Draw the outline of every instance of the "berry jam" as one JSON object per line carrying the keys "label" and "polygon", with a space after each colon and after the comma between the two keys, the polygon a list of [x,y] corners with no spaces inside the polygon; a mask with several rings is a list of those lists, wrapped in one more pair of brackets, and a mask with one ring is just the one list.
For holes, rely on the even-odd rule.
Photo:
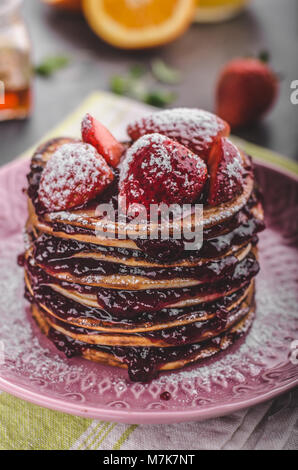
{"label": "berry jam", "polygon": [[[203,343],[199,343],[177,347],[162,348],[156,347],[151,348],[145,347],[140,348],[136,347],[118,347],[90,345],[67,337],[62,333],[50,327],[48,335],[49,339],[54,343],[59,350],[63,352],[69,358],[76,356],[81,356],[83,352],[89,349],[106,353],[111,355],[127,365],[130,380],[136,382],[149,382],[158,375],[158,373],[164,364],[179,361],[192,361],[203,348],[212,347],[219,351],[221,350],[220,341],[220,336],[207,341]],[[240,331],[230,332],[226,335],[231,343],[243,336],[244,332]]]}
{"label": "berry jam", "polygon": [[[225,311],[216,314],[214,318],[210,320],[184,325],[180,325],[170,328],[139,333],[134,333],[133,337],[143,338],[147,341],[150,340],[152,346],[157,346],[162,344],[163,347],[174,346],[180,346],[204,341],[221,333],[229,326],[233,325],[237,321],[249,312],[249,307],[244,307],[240,309],[235,309],[229,312]],[[94,337],[103,338],[108,335],[113,336],[113,332],[102,332],[70,324],[66,324],[62,321],[50,315],[44,311],[44,315],[49,318],[52,323],[63,328],[71,336],[83,335],[87,337]],[[117,333],[117,337],[121,337],[125,333]],[[86,340],[87,343],[92,343],[92,340]],[[131,336],[131,332],[126,334]]]}
{"label": "berry jam", "polygon": [[[192,262],[198,261],[202,258],[212,258],[225,255],[230,249],[233,244],[239,246],[252,240],[256,234],[262,231],[265,227],[264,222],[251,216],[245,216],[240,224],[233,230],[225,234],[209,238],[204,238],[202,249],[192,251],[188,250],[184,252],[184,246],[182,241],[178,240],[136,240],[136,243],[142,251],[123,248],[111,247],[107,247],[90,243],[86,243],[68,239],[58,238],[43,234],[34,241],[34,257],[39,263],[43,263],[63,258],[64,259],[79,253],[90,252],[107,254],[111,254],[119,259],[135,258],[153,261],[158,264],[164,262],[169,263],[179,260],[186,259]],[[57,231],[62,231],[69,234],[73,234],[80,230],[85,234],[90,234],[89,229],[78,227],[64,225],[62,228],[60,223]],[[108,271],[104,272],[104,269],[108,269],[107,264],[100,274],[108,274]],[[210,235],[210,231],[206,231],[206,236]],[[117,268],[112,263],[113,269]]]}
{"label": "berry jam", "polygon": [[47,263],[39,263],[42,267],[46,268],[49,273],[53,274],[61,272],[66,272],[76,277],[91,276],[89,275],[98,276],[120,275],[139,276],[154,280],[166,280],[180,278],[186,278],[197,279],[203,282],[210,282],[226,275],[233,270],[238,261],[236,257],[232,255],[217,261],[212,261],[202,266],[198,265],[192,266],[180,266],[163,268],[155,267],[130,266],[125,264],[109,262],[101,260],[97,260],[92,258],[73,258],[61,260],[52,260]]}
{"label": "berry jam", "polygon": [[[36,303],[45,305],[49,310],[55,312],[58,318],[64,321],[69,321],[81,318],[88,320],[89,324],[96,326],[129,328],[141,326],[145,324],[149,327],[157,322],[162,323],[168,323],[168,322],[188,319],[195,320],[199,320],[207,316],[218,316],[226,314],[226,309],[236,302],[243,296],[248,285],[228,296],[226,296],[217,301],[203,303],[189,307],[164,309],[153,312],[142,312],[137,315],[129,315],[124,318],[116,319],[110,312],[98,308],[90,307],[74,301],[53,290],[50,286],[42,284],[33,285],[34,298]],[[26,296],[31,303],[33,298],[26,289]]]}
{"label": "berry jam", "polygon": [[212,284],[201,284],[190,287],[172,289],[170,288],[161,290],[157,289],[149,289],[141,291],[116,290],[97,287],[97,297],[99,305],[104,309],[110,311],[115,316],[125,316],[130,312],[138,313],[144,311],[150,312],[160,310],[178,302],[197,296],[201,294],[208,295],[219,295],[224,293],[241,287],[255,276],[259,271],[259,265],[254,256],[250,254],[241,262],[236,267],[233,273],[221,280]]}
{"label": "berry jam", "polygon": [[166,391],[162,392],[160,395],[160,399],[164,401],[168,401],[172,398],[170,392]]}
{"label": "berry jam", "polygon": [[52,284],[57,284],[69,291],[73,290],[79,293],[96,294],[99,306],[110,313],[116,318],[127,318],[138,315],[143,312],[152,312],[167,308],[171,305],[176,303],[202,294],[216,297],[227,292],[239,289],[249,282],[259,271],[259,265],[254,255],[250,253],[244,260],[237,264],[233,272],[224,278],[214,283],[200,284],[194,286],[182,288],[150,289],[139,291],[132,291],[99,287],[66,282],[50,276],[41,269],[36,266],[27,265],[27,269],[31,274],[33,285]]}

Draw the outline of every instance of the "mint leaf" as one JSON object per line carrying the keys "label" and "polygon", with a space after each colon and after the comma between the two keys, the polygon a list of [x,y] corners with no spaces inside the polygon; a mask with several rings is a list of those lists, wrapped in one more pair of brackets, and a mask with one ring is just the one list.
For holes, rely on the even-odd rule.
{"label": "mint leaf", "polygon": [[[171,91],[164,89],[151,89],[150,84],[149,86],[146,79],[147,77],[143,77],[146,73],[146,71],[142,65],[134,64],[129,70],[129,72],[125,75],[118,74],[111,77],[109,85],[112,92],[116,94],[129,97],[161,108],[171,104],[176,100],[177,94]],[[174,84],[174,79],[173,70],[171,70],[172,75],[171,79]],[[178,79],[177,75],[175,79]]]}
{"label": "mint leaf", "polygon": [[169,66],[163,61],[161,59],[157,59],[152,62],[152,72],[155,78],[159,81],[166,84],[173,85],[179,83],[181,80],[181,75],[180,71]]}
{"label": "mint leaf", "polygon": [[129,89],[129,80],[128,78],[120,75],[115,75],[111,77],[110,82],[110,90],[114,93],[120,95],[126,95]]}
{"label": "mint leaf", "polygon": [[146,71],[142,64],[135,64],[130,67],[130,74],[132,78],[139,78],[145,75]]}
{"label": "mint leaf", "polygon": [[68,57],[60,55],[56,55],[58,56],[50,56],[46,57],[43,61],[34,68],[35,73],[42,76],[47,77],[51,76],[54,73],[58,70],[68,65],[70,61]]}
{"label": "mint leaf", "polygon": [[150,92],[149,92],[146,97],[145,96],[144,102],[153,106],[160,107],[164,107],[173,103],[177,98],[177,94],[171,91],[163,90],[154,90]]}

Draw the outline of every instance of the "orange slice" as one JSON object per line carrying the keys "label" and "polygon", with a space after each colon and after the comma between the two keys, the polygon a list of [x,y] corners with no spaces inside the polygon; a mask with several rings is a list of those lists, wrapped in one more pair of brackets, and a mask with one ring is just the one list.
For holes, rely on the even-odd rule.
{"label": "orange slice", "polygon": [[128,49],[137,49],[158,46],[170,42],[179,36],[185,31],[192,21],[195,13],[196,0],[83,0],[82,4],[84,13],[88,22],[95,33],[107,42],[118,47]]}
{"label": "orange slice", "polygon": [[81,0],[41,0],[45,3],[51,6],[52,6],[63,9],[68,10],[78,11],[81,10]]}

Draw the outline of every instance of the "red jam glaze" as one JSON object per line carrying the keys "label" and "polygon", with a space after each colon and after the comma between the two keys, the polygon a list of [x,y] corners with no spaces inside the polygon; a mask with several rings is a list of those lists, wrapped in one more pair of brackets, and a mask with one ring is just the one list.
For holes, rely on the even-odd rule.
{"label": "red jam glaze", "polygon": [[172,397],[170,393],[171,392],[165,391],[160,394],[160,399],[164,401],[169,401]]}
{"label": "red jam glaze", "polygon": [[[173,327],[160,330],[149,331],[144,333],[135,333],[131,336],[148,339],[153,343],[152,346],[161,341],[167,343],[166,347],[173,346],[180,346],[204,341],[221,333],[229,326],[238,321],[249,312],[249,306],[244,307],[237,307],[230,311],[224,310],[224,309],[217,313],[212,319],[185,325],[180,325]],[[99,332],[95,330],[68,324],[50,315],[44,311],[44,315],[51,320],[51,322],[60,327],[64,328],[67,333],[76,335],[97,336],[104,338],[108,333]],[[117,333],[121,337],[123,333]]]}
{"label": "red jam glaze", "polygon": [[[43,264],[53,262],[58,259],[66,259],[78,253],[90,252],[112,254],[120,259],[133,258],[153,260],[156,262],[172,262],[179,259],[187,259],[191,261],[199,260],[201,258],[211,258],[225,255],[230,249],[233,244],[239,246],[252,240],[256,234],[264,230],[265,226],[264,222],[255,218],[249,213],[249,209],[245,208],[232,219],[230,223],[234,229],[226,234],[216,236],[215,229],[208,229],[204,235],[204,240],[202,248],[197,251],[185,251],[183,241],[177,240],[137,240],[136,243],[142,251],[121,248],[107,247],[81,242],[74,240],[58,238],[43,234],[38,239],[34,241],[34,256],[39,263]],[[216,229],[220,233],[225,229],[227,230],[226,224],[218,225]],[[67,234],[69,227],[72,234],[74,226],[63,226]]]}
{"label": "red jam glaze", "polygon": [[114,290],[112,289],[98,288],[97,295],[99,305],[110,312],[115,316],[124,316],[129,312],[156,311],[183,300],[191,298],[201,294],[222,294],[233,289],[239,289],[259,273],[259,265],[254,256],[251,254],[238,264],[232,274],[214,283],[200,284],[196,286],[182,288],[172,289],[155,290],[151,289],[140,291]]}
{"label": "red jam glaze", "polygon": [[[131,381],[138,382],[148,382],[157,376],[162,365],[171,362],[182,360],[191,360],[203,347],[214,346],[219,348],[221,336],[218,336],[210,340],[200,343],[176,347],[163,348],[155,347],[116,347],[92,345],[88,345],[88,349],[92,349],[110,354],[126,364],[128,368],[128,373]],[[66,336],[53,328],[50,328],[48,335],[49,339],[54,343],[58,350],[62,351],[68,358],[81,355],[87,348],[86,344]],[[229,332],[228,336],[232,343],[241,338],[244,333],[240,332]]]}
{"label": "red jam glaze", "polygon": [[71,318],[75,319],[80,318],[103,321],[112,327],[121,324],[123,328],[132,326],[136,327],[141,324],[145,323],[152,323],[158,321],[160,323],[166,323],[173,320],[178,320],[186,316],[198,319],[203,317],[207,314],[224,315],[227,308],[243,296],[247,286],[235,292],[216,301],[203,303],[195,306],[180,308],[171,308],[153,312],[142,312],[137,315],[132,315],[129,311],[126,318],[116,318],[108,312],[99,308],[89,307],[70,299],[55,291],[49,285],[33,285],[33,298],[26,288],[25,296],[31,303],[42,304],[52,311],[63,321],[67,321]]}
{"label": "red jam glaze", "polygon": [[224,278],[214,283],[200,284],[195,286],[182,288],[154,289],[150,289],[138,291],[134,291],[110,289],[61,281],[48,275],[41,269],[36,266],[32,266],[28,262],[26,266],[31,276],[33,285],[39,285],[52,283],[60,285],[68,290],[74,290],[80,293],[96,294],[99,306],[110,313],[117,318],[126,318],[130,315],[136,315],[142,312],[151,312],[160,310],[180,301],[191,298],[203,293],[211,295],[215,293],[224,295],[225,292],[239,289],[249,282],[259,271],[259,265],[253,254],[249,254],[244,260],[237,264],[233,272]]}
{"label": "red jam glaze", "polygon": [[46,267],[50,274],[62,272],[66,272],[77,277],[93,275],[98,275],[107,276],[116,274],[120,275],[141,276],[155,280],[159,280],[181,278],[186,277],[194,279],[198,279],[202,282],[211,282],[224,276],[231,272],[239,260],[235,256],[231,255],[218,261],[211,261],[205,265],[201,266],[197,265],[191,267],[181,266],[170,268],[152,268],[127,266],[125,264],[100,261],[90,258],[76,258],[54,261],[47,263],[41,264],[42,267]]}

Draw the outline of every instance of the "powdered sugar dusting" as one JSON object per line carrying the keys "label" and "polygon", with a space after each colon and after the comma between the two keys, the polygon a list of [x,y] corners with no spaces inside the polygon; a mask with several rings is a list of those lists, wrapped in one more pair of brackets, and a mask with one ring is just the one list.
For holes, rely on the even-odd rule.
{"label": "powdered sugar dusting", "polygon": [[232,161],[228,162],[226,166],[225,171],[229,179],[235,178],[237,179],[242,176],[243,170],[242,159],[239,151],[236,152],[238,153],[234,155]]}
{"label": "powdered sugar dusting", "polygon": [[120,172],[120,181],[123,181],[127,176],[129,171],[130,165],[134,160],[135,157],[138,152],[145,148],[150,147],[156,151],[150,157],[150,164],[154,165],[163,170],[170,172],[172,169],[169,152],[164,148],[164,143],[169,139],[164,136],[157,133],[152,134],[146,135],[137,140],[132,146],[128,149],[124,159],[121,165]]}
{"label": "powdered sugar dusting", "polygon": [[135,133],[141,135],[156,132],[166,135],[171,138],[177,140],[184,145],[190,148],[198,153],[205,152],[216,136],[226,131],[226,124],[220,118],[209,112],[200,109],[182,108],[176,108],[155,113],[137,121],[128,127],[128,134],[133,137]]}
{"label": "powdered sugar dusting", "polygon": [[130,206],[133,204],[142,204],[148,210],[151,204],[182,204],[191,203],[195,201],[201,193],[205,184],[207,177],[207,167],[203,160],[187,148],[180,143],[158,133],[154,133],[140,137],[128,150],[126,157],[123,162],[120,174],[119,190],[120,196],[120,205],[125,196],[126,203]]}
{"label": "powdered sugar dusting", "polygon": [[[25,313],[25,302],[23,298],[24,285],[23,276],[23,269],[16,267],[16,260],[17,252],[7,253],[3,245],[0,252],[1,256],[0,271],[1,318],[0,337],[4,344],[5,363],[0,368],[4,374],[8,371],[13,370],[15,374],[29,378],[30,382],[50,380],[53,386],[58,383],[62,383],[69,372],[69,368],[67,364],[58,354],[51,352],[46,348],[42,347],[39,340],[32,330],[31,326]],[[17,245],[20,251],[22,243],[20,237],[14,237],[15,249]],[[81,372],[81,367],[79,367],[77,372]]]}
{"label": "powdered sugar dusting", "polygon": [[[106,187],[111,180],[111,171],[103,158],[99,155],[94,147],[88,144],[80,143],[67,143],[58,148],[47,163],[41,178],[39,193],[40,200],[49,211],[64,209],[72,199],[81,198],[88,198],[94,191],[101,190]],[[79,204],[85,202],[79,199]]]}
{"label": "powdered sugar dusting", "polygon": [[90,114],[87,113],[84,117],[81,124],[82,131],[85,130],[90,130],[92,127],[92,122]]}

